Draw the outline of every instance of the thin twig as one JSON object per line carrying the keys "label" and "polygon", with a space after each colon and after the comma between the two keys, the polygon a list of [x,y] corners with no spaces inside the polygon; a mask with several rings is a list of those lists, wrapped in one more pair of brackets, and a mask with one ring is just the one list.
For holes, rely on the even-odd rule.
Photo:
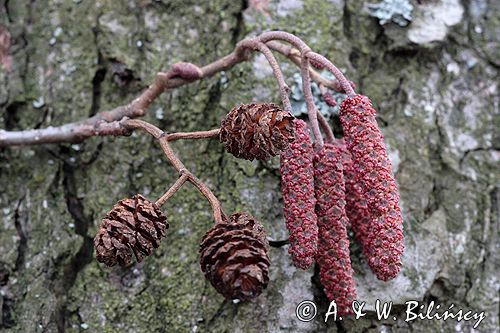
{"label": "thin twig", "polygon": [[325,135],[327,143],[333,143],[335,139],[333,132],[328,122],[320,111],[318,109],[317,114],[319,123]]}
{"label": "thin twig", "polygon": [[220,132],[220,128],[219,128],[207,131],[189,132],[182,132],[170,133],[163,135],[165,136],[167,141],[172,141],[180,139],[198,139],[209,138],[218,136]]}
{"label": "thin twig", "polygon": [[219,201],[208,187],[199,179],[195,176],[189,173],[189,180],[208,200],[212,207],[214,219],[216,223],[222,223],[226,215],[224,213],[221,206]]}
{"label": "thin twig", "polygon": [[337,79],[342,87],[342,88],[347,95],[351,97],[355,95],[354,89],[352,87],[350,81],[347,80],[341,71],[326,58],[321,55],[316,53],[312,51],[306,53],[306,57],[314,60],[318,62],[323,64]]}
{"label": "thin twig", "polygon": [[165,154],[171,163],[177,171],[181,172],[181,170],[187,170],[181,160],[177,157],[168,141],[164,137],[159,139],[160,146],[161,146]]}
{"label": "thin twig", "polygon": [[123,122],[124,126],[125,126],[130,129],[141,129],[152,135],[155,139],[157,139],[161,138],[164,132],[160,129],[154,125],[142,120],[136,119],[130,119]]}
{"label": "thin twig", "polygon": [[309,118],[315,139],[317,140],[319,147],[323,147],[323,139],[319,127],[317,116],[317,111],[314,102],[312,93],[310,80],[309,73],[309,61],[304,55],[302,58],[301,71],[303,91],[306,103]]}
{"label": "thin twig", "polygon": [[290,88],[286,85],[283,74],[277,61],[272,53],[268,47],[263,42],[257,43],[257,47],[260,52],[264,54],[270,65],[277,80],[283,103],[283,108],[284,106],[285,111],[292,112],[291,104],[289,98],[289,94]]}
{"label": "thin twig", "polygon": [[299,50],[301,54],[304,54],[311,50],[310,49],[309,46],[296,36],[292,34],[282,31],[272,31],[268,32],[264,32],[258,37],[262,42],[266,43],[272,40],[280,40],[285,41],[293,45]]}
{"label": "thin twig", "polygon": [[256,50],[261,52],[265,56],[273,71],[273,73],[277,81],[279,88],[283,105],[285,111],[292,112],[291,105],[288,94],[290,90],[286,83],[282,72],[278,63],[276,59],[269,48],[265,43],[261,42],[261,37],[256,37],[254,38],[248,38],[243,40],[238,43],[238,46],[242,48],[246,48],[250,50]]}
{"label": "thin twig", "polygon": [[303,84],[303,90],[308,111],[308,115],[315,138],[318,142],[319,146],[323,146],[323,139],[320,131],[316,114],[316,109],[312,94],[309,73],[309,62],[306,56],[311,50],[307,44],[297,37],[289,33],[281,31],[273,31],[269,32],[266,32],[257,37],[261,42],[265,43],[269,41],[278,39],[288,42],[296,47],[301,52],[301,73]]}
{"label": "thin twig", "polygon": [[[287,45],[277,41],[270,41],[266,43],[269,48],[281,54],[291,60],[296,66],[300,68],[301,63],[301,59],[300,52],[291,45]],[[310,67],[310,76],[312,80],[316,82],[320,85],[324,86],[337,92],[344,93],[344,92],[340,84],[336,79],[330,80],[318,73],[314,68]],[[353,83],[350,82],[352,87]]]}
{"label": "thin twig", "polygon": [[176,155],[167,139],[167,137],[162,130],[155,126],[142,120],[135,119],[131,120],[128,120],[123,124],[130,129],[141,129],[147,132],[158,140],[167,158],[178,172],[187,176],[189,181],[202,193],[212,206],[214,220],[218,223],[222,223],[224,214],[219,201],[209,188],[199,179],[190,172]]}
{"label": "thin twig", "polygon": [[171,187],[154,203],[159,207],[161,206],[174,194],[175,194],[188,179],[189,177],[187,174],[183,173]]}

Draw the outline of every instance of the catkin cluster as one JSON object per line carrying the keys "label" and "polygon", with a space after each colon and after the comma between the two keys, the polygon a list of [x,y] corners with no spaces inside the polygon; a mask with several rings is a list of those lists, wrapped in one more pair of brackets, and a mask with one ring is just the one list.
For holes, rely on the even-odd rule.
{"label": "catkin cluster", "polygon": [[290,234],[291,247],[289,251],[296,266],[305,270],[314,258],[320,267],[320,280],[329,299],[336,301],[339,313],[344,314],[352,313],[351,305],[356,296],[356,292],[349,252],[348,228],[351,227],[357,240],[361,243],[364,255],[377,278],[384,281],[394,278],[400,270],[404,246],[403,241],[402,216],[399,204],[399,196],[390,161],[383,141],[383,137],[376,123],[376,113],[370,101],[366,96],[356,95],[345,99],[341,105],[339,116],[344,130],[345,139],[338,139],[319,148],[314,152],[305,123],[296,121],[297,135],[294,143],[281,154],[282,183],[284,206],[284,214]]}
{"label": "catkin cluster", "polygon": [[[93,116],[86,120],[55,127],[25,131],[0,131],[0,146],[80,141],[93,136],[127,136],[139,129],[151,135],[159,144],[168,160],[178,173],[178,178],[158,200],[152,202],[139,194],[119,201],[105,215],[94,239],[95,258],[107,266],[129,266],[153,254],[167,234],[170,225],[160,207],[186,183],[193,184],[211,205],[215,225],[207,231],[200,244],[200,268],[211,285],[226,298],[245,300],[253,298],[262,293],[270,281],[268,246],[287,243],[268,241],[263,225],[249,214],[242,212],[226,215],[219,200],[204,182],[189,171],[169,142],[180,139],[206,139],[216,137],[234,157],[251,161],[265,161],[280,155],[281,186],[283,195],[283,212],[289,234],[289,249],[293,262],[298,268],[307,269],[315,262],[319,264],[320,278],[329,299],[337,301],[339,314],[349,314],[356,292],[350,258],[348,230],[352,228],[371,269],[379,279],[386,281],[395,277],[400,270],[403,251],[403,221],[399,203],[399,194],[382,136],[376,122],[376,113],[369,99],[354,92],[355,87],[331,61],[314,51],[298,37],[283,31],[269,31],[240,41],[231,54],[202,67],[186,62],[174,63],[168,71],[157,73],[154,82],[129,104]],[[220,121],[220,127],[205,131],[169,133],[144,120],[134,119],[145,115],[148,107],[166,90],[212,76],[250,58],[252,51],[261,52],[269,63],[278,84],[283,109],[275,103],[247,103],[236,106]],[[298,66],[309,124],[294,117],[291,112],[290,90],[273,52],[281,53]],[[348,96],[341,104],[339,114],[345,137],[343,141],[335,139],[328,122],[315,107],[312,87],[318,87],[324,102],[331,107],[338,105],[332,91]],[[336,79],[328,79],[315,70],[328,70]],[[315,139],[310,138],[309,125]],[[323,134],[328,144],[323,144]]]}

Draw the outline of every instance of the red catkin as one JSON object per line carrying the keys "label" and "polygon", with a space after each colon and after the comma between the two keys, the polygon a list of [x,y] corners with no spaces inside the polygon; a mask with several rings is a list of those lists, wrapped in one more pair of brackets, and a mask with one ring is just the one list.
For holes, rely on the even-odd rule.
{"label": "red catkin", "polygon": [[370,224],[366,230],[359,230],[368,260],[368,264],[379,280],[386,281],[392,279],[399,273],[401,266],[401,257],[404,249],[403,222],[401,211],[399,205],[399,195],[397,187],[392,171],[392,166],[387,154],[386,148],[383,142],[383,136],[376,123],[376,112],[367,96],[356,95],[347,98],[342,102],[339,115],[343,128],[347,146],[353,161],[352,167],[359,186],[359,197],[366,200],[366,204],[370,211]]}
{"label": "red catkin", "polygon": [[342,158],[343,172],[345,185],[346,213],[353,231],[357,240],[361,243],[364,255],[368,258],[371,256],[369,252],[370,246],[369,242],[370,238],[369,236],[371,221],[371,214],[367,204],[367,200],[362,197],[362,191],[355,172],[352,159],[343,139],[335,140],[335,143],[340,151]]}
{"label": "red catkin", "polygon": [[316,201],[314,191],[313,148],[309,136],[309,131],[305,122],[301,120],[294,120],[294,124],[296,128],[296,138],[280,156],[281,183],[283,196],[284,206],[283,210],[287,228],[289,232],[290,247],[289,252],[296,267],[303,269],[307,269],[313,262],[317,249],[318,234],[317,219],[315,211]]}
{"label": "red catkin", "polygon": [[325,144],[315,156],[314,161],[315,192],[317,201],[316,210],[319,232],[318,251],[316,260],[320,267],[320,280],[330,301],[335,300],[339,315],[352,314],[352,303],[357,297],[349,253],[349,241],[347,231],[348,220],[345,210],[345,191],[343,175],[342,150],[337,145]]}

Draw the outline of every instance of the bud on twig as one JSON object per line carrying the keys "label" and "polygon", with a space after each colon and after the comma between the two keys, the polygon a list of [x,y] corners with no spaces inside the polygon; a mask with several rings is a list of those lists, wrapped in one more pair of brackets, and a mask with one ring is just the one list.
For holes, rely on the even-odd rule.
{"label": "bud on twig", "polygon": [[332,107],[334,107],[338,104],[337,103],[335,99],[332,94],[328,91],[324,91],[326,92],[322,93],[323,100],[327,103],[326,104]]}
{"label": "bud on twig", "polygon": [[191,63],[185,62],[180,62],[172,65],[170,71],[170,75],[173,77],[179,77],[183,79],[191,81],[194,80],[200,79],[203,75],[203,74],[200,68],[195,65]]}

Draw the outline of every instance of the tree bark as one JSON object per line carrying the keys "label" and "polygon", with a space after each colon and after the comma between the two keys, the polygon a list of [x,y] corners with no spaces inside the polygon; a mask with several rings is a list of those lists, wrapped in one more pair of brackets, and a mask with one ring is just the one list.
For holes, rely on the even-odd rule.
{"label": "tree bark", "polygon": [[[324,322],[328,304],[319,284],[317,268],[302,272],[293,267],[285,246],[270,249],[271,281],[266,291],[254,301],[236,303],[224,300],[208,283],[199,269],[198,246],[203,235],[213,223],[211,208],[194,187],[187,183],[162,207],[171,225],[166,239],[152,257],[127,269],[102,267],[94,258],[92,241],[102,217],[118,200],[139,193],[154,201],[176,181],[178,173],[170,166],[156,142],[140,131],[129,137],[93,137],[81,143],[0,148],[0,332],[392,332],[469,331],[475,321],[416,320],[405,323],[405,301],[416,300],[486,313],[478,332],[498,332],[499,323],[498,302],[499,232],[499,95],[500,7],[494,0],[414,2],[413,20],[407,28],[391,23],[382,26],[366,12],[365,1],[228,1],[56,1],[0,0],[0,25],[10,33],[11,68],[0,60],[0,129],[19,130],[49,127],[80,120],[128,103],[154,79],[154,75],[181,60],[203,66],[232,51],[239,40],[266,30],[281,29],[300,36],[313,50],[333,60],[357,86],[355,90],[370,97],[376,107],[400,191],[405,224],[406,247],[401,274],[392,282],[377,281],[362,257],[360,247],[353,242],[351,254],[360,301],[366,301],[367,317]],[[272,239],[281,240],[288,236],[283,219],[277,159],[261,163],[239,160],[226,153],[217,139],[172,142],[174,149],[192,173],[207,183],[229,214],[242,209],[262,221]],[[264,56],[255,54],[251,60],[217,75],[165,93],[150,107],[146,119],[167,132],[207,130],[218,127],[221,119],[233,106],[254,101],[280,102],[280,92]],[[444,3],[454,3],[453,10],[462,9],[460,20],[449,27],[443,22],[437,30],[420,28],[427,12]],[[299,322],[294,309],[304,299],[318,303],[318,316],[311,322]],[[373,308],[376,299],[394,302],[392,314],[398,319],[376,320]],[[291,89],[301,87],[291,77],[300,70],[285,58],[276,54]],[[429,43],[415,37],[428,30],[445,32]]]}

